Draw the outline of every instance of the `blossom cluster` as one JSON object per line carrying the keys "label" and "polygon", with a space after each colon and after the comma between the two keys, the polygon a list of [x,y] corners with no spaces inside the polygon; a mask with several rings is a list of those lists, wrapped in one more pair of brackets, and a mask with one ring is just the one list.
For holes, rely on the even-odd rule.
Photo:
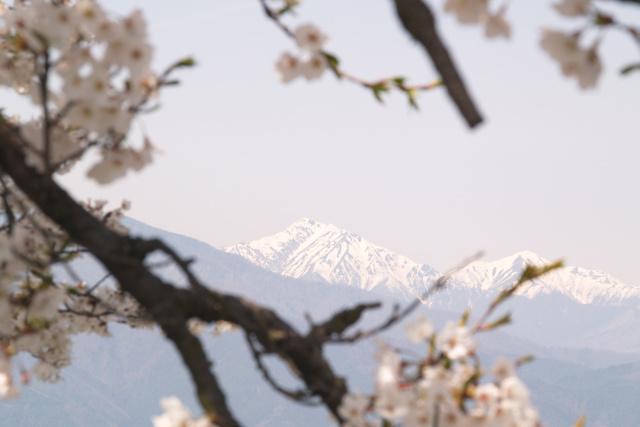
{"label": "blossom cluster", "polygon": [[[28,353],[37,360],[28,370],[25,362],[19,363],[23,367],[20,377],[24,383],[32,376],[42,381],[55,382],[60,379],[60,369],[70,364],[72,345],[70,336],[79,333],[94,333],[108,337],[107,323],[111,321],[126,322],[135,327],[149,326],[150,322],[146,314],[131,296],[120,291],[116,285],[100,283],[90,286],[80,281],[65,282],[56,278],[51,269],[53,264],[59,262],[68,263],[81,256],[81,250],[70,242],[66,234],[37,209],[7,178],[3,176],[0,188],[5,208],[0,213],[5,220],[0,228],[0,398],[12,398],[20,394],[12,373],[13,359],[23,353]],[[123,233],[125,229],[119,222],[123,209],[128,208],[129,202],[123,202],[122,206],[110,211],[106,210],[104,201],[87,202],[85,207],[108,226]],[[66,264],[67,271],[72,271],[73,264]]]}
{"label": "blossom cluster", "polygon": [[[10,6],[0,0],[0,85],[12,88],[20,96],[27,97],[40,112],[40,116],[23,122],[16,116],[5,120],[15,130],[16,140],[23,152],[25,164],[41,174],[65,173],[92,148],[98,150],[100,158],[88,171],[88,177],[103,185],[124,176],[130,171],[138,171],[151,163],[154,148],[147,138],[139,149],[130,145],[127,134],[134,118],[147,109],[171,71],[179,67],[193,65],[193,60],[184,60],[176,63],[159,76],[152,72],[150,66],[153,50],[147,39],[146,23],[140,10],[123,17],[111,15],[94,0],[57,1],[53,0],[23,0],[12,2]],[[135,300],[106,277],[95,284],[86,284],[74,271],[72,261],[83,255],[83,250],[72,242],[64,231],[47,217],[17,188],[9,177],[2,174],[0,178],[0,376],[0,398],[13,398],[20,393],[12,371],[12,360],[27,352],[37,360],[29,369],[22,360],[18,365],[23,367],[19,377],[25,384],[32,376],[44,381],[54,382],[60,379],[60,369],[68,365],[71,359],[71,335],[81,333],[108,335],[107,323],[114,321],[141,328],[152,325],[149,317]],[[98,200],[80,204],[110,229],[125,235],[129,230],[120,222],[131,203],[125,201],[117,209],[106,210],[106,202]],[[66,281],[60,280],[52,269],[56,264],[64,266]]]}
{"label": "blossom cluster", "polygon": [[307,24],[297,27],[293,33],[296,43],[301,50],[307,54],[303,59],[287,52],[283,54],[276,64],[275,69],[278,76],[281,81],[287,83],[301,76],[309,80],[314,80],[320,78],[329,64],[325,55],[323,54],[322,49],[328,39],[327,35],[311,24]]}
{"label": "blossom cluster", "polygon": [[[585,30],[569,33],[556,30],[543,29],[540,45],[545,52],[554,60],[558,62],[565,76],[575,78],[582,89],[590,89],[595,87],[602,72],[602,65],[597,52],[599,41],[595,41],[591,46],[584,48],[579,45],[579,39]],[[480,23],[485,26],[485,33],[487,37],[510,37],[510,26],[504,17],[505,13],[505,5],[496,13],[490,14],[488,0],[446,0],[444,10],[453,13],[461,24],[473,24]],[[611,25],[610,18],[601,16],[592,9],[592,0],[561,0],[553,5],[557,12],[568,18],[589,17],[598,25]]]}
{"label": "blossom cluster", "polygon": [[497,359],[491,371],[494,380],[482,382],[483,370],[475,353],[477,344],[471,330],[462,322],[448,322],[440,333],[435,333],[431,322],[426,317],[419,317],[406,328],[409,340],[415,343],[422,342],[428,345],[428,355],[422,360],[409,360],[403,357],[402,352],[382,341],[378,342],[375,392],[369,397],[359,393],[345,395],[338,412],[345,420],[344,425],[351,427],[367,427],[381,425],[380,420],[385,420],[384,425],[402,425],[408,427],[430,426],[453,427],[512,427],[538,427],[538,413],[530,402],[528,389],[515,374],[516,362],[502,358]]}
{"label": "blossom cluster", "polygon": [[[576,78],[580,87],[586,89],[594,88],[602,72],[602,64],[597,52],[599,41],[595,41],[590,47],[584,48],[579,45],[579,40],[584,31],[569,33],[556,30],[544,29],[540,45],[545,52],[554,60],[558,62],[564,75]],[[586,17],[590,14],[591,0],[563,0],[553,6],[562,15],[568,17]]]}
{"label": "blossom cluster", "polygon": [[460,24],[483,24],[485,29],[485,35],[489,38],[502,37],[509,38],[511,31],[509,24],[504,17],[505,13],[504,8],[495,13],[490,12],[488,6],[488,0],[446,0],[444,7],[444,11],[453,13]]}
{"label": "blossom cluster", "polygon": [[159,416],[153,417],[152,421],[154,427],[216,427],[205,415],[195,420],[192,416],[190,412],[177,397],[173,396],[171,397],[163,398],[160,403],[165,412]]}
{"label": "blossom cluster", "polygon": [[73,2],[38,0],[16,1],[10,8],[0,0],[0,85],[11,87],[20,95],[28,96],[42,111],[42,117],[18,125],[27,163],[41,172],[64,172],[91,147],[101,147],[101,159],[90,170],[88,176],[103,185],[123,176],[130,170],[139,170],[151,162],[151,148],[148,142],[139,150],[129,147],[126,141],[126,135],[135,116],[154,94],[161,82],[149,67],[153,50],[147,39],[146,23],[140,11],[135,11],[125,18],[113,18],[93,0],[80,0]]}

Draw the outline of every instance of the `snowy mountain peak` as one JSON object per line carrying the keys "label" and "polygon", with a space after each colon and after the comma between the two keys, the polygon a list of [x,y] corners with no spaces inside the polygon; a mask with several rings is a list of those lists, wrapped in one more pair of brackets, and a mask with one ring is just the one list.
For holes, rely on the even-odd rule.
{"label": "snowy mountain peak", "polygon": [[406,296],[412,296],[420,293],[440,274],[428,265],[420,265],[403,256],[371,243],[354,233],[329,224],[323,224],[308,218],[301,218],[280,233],[251,242],[223,248],[227,252],[237,254],[266,269],[286,276],[344,284],[370,290],[398,292]]}
{"label": "snowy mountain peak", "polygon": [[[522,285],[515,293],[529,298],[533,298],[539,295],[560,294],[580,303],[585,304],[593,303],[611,305],[618,305],[627,302],[634,304],[640,303],[640,288],[631,287],[626,285],[609,275],[600,271],[583,269],[579,267],[564,267],[553,270],[537,279]],[[523,251],[493,262],[477,261],[472,263],[453,275],[455,285],[479,288],[490,294],[511,286],[518,280],[527,265],[544,266],[552,262],[531,251]]]}
{"label": "snowy mountain peak", "polygon": [[[309,218],[302,218],[279,233],[251,242],[223,248],[227,252],[239,255],[270,271],[290,277],[329,282],[412,297],[419,296],[441,275],[429,265],[417,263],[399,254],[371,243],[354,233],[329,224],[324,224]],[[626,286],[608,274],[576,267],[565,267],[553,271],[521,287],[516,293],[531,299],[539,295],[558,294],[563,295],[583,304],[592,303],[610,305],[629,304],[640,305],[640,288]],[[460,293],[470,302],[479,297],[489,297],[514,284],[520,277],[526,265],[531,264],[538,266],[549,265],[550,261],[531,251],[522,251],[495,261],[475,261],[453,274],[445,290],[450,295]]]}

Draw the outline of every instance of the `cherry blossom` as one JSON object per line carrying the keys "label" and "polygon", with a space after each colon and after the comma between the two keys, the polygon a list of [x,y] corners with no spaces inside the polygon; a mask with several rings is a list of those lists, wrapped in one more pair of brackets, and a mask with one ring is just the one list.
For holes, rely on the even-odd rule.
{"label": "cherry blossom", "polygon": [[205,416],[197,419],[193,419],[190,412],[177,397],[173,396],[171,397],[163,398],[160,403],[165,412],[162,415],[154,417],[152,420],[154,427],[216,427]]}
{"label": "cherry blossom", "polygon": [[479,22],[482,16],[487,13],[488,0],[446,0],[444,7],[445,11],[454,13],[458,21],[463,24],[470,24]]}
{"label": "cherry blossom", "polygon": [[559,3],[554,4],[554,8],[560,13],[565,16],[572,17],[582,16],[586,14],[591,4],[591,0],[563,0]]}
{"label": "cherry blossom", "polygon": [[302,66],[300,60],[294,56],[289,53],[284,53],[281,57],[279,61],[275,65],[275,69],[277,74],[279,78],[282,82],[287,83],[293,80],[301,75]]}
{"label": "cherry blossom", "polygon": [[[430,345],[429,357],[421,360],[411,360],[403,358],[402,353],[381,340],[376,341],[377,349],[375,357],[379,364],[375,374],[376,383],[374,391],[370,398],[359,394],[346,394],[338,411],[347,426],[400,425],[407,427],[422,426],[478,427],[517,426],[535,427],[538,422],[538,414],[531,404],[527,388],[515,375],[515,363],[503,358],[497,359],[492,371],[496,382],[482,382],[483,369],[474,358],[475,341],[470,337],[471,331],[461,323],[448,322],[434,341],[428,339],[433,333],[431,322],[421,314],[405,326],[408,338],[412,341]],[[416,376],[415,367],[420,367]]]}
{"label": "cherry blossom", "polygon": [[555,60],[560,64],[563,74],[570,77],[576,77],[581,88],[588,89],[595,87],[602,72],[602,65],[596,50],[596,46],[589,49],[583,49],[578,44],[580,33],[568,34],[558,31],[545,29],[540,44],[543,49]]}
{"label": "cherry blossom", "polygon": [[326,59],[323,54],[318,52],[314,52],[309,58],[302,63],[301,70],[301,74],[308,80],[314,80],[320,78],[326,69],[327,69],[328,63]]}
{"label": "cherry blossom", "polygon": [[432,322],[427,318],[423,315],[420,315],[415,318],[413,322],[408,323],[405,328],[409,341],[413,343],[416,343],[427,340],[430,338],[434,331]]}
{"label": "cherry blossom", "polygon": [[475,352],[476,346],[475,340],[471,335],[470,331],[467,327],[459,325],[454,322],[450,321],[445,326],[444,330],[437,337],[437,344],[450,359],[461,359]]}
{"label": "cherry blossom", "polygon": [[511,30],[509,23],[506,20],[503,13],[494,14],[486,14],[481,17],[481,21],[485,27],[485,34],[487,38],[494,38],[499,37],[510,38]]}
{"label": "cherry blossom", "polygon": [[301,49],[311,52],[317,52],[321,50],[327,41],[328,39],[327,35],[311,24],[307,24],[297,27],[294,32],[294,36],[297,44]]}

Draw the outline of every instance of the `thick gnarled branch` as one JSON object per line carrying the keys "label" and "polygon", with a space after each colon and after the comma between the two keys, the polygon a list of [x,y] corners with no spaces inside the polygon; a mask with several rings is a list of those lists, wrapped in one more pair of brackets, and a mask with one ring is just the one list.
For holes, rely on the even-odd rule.
{"label": "thick gnarled branch", "polygon": [[4,119],[0,116],[0,170],[9,175],[17,186],[50,218],[63,228],[76,243],[84,247],[97,258],[118,281],[123,289],[134,297],[148,312],[164,331],[169,339],[173,342],[183,359],[197,388],[198,396],[203,407],[218,425],[226,427],[240,426],[227,407],[225,396],[210,368],[210,363],[198,339],[191,335],[186,325],[188,318],[181,308],[186,303],[179,300],[174,288],[153,275],[144,265],[144,254],[140,255],[136,250],[136,240],[116,233],[105,226],[101,221],[94,217],[77,203],[48,175],[26,166],[17,133]]}
{"label": "thick gnarled branch", "polygon": [[155,250],[165,251],[183,270],[188,271],[188,262],[179,259],[173,251],[158,240],[148,240],[119,235],[93,216],[71,198],[49,175],[41,173],[25,164],[24,157],[15,129],[0,117],[0,171],[9,175],[17,186],[50,218],[63,228],[72,240],[95,256],[115,278],[123,289],[134,297],[158,324],[177,348],[195,383],[200,403],[217,425],[224,427],[240,425],[228,409],[225,396],[211,370],[211,365],[198,338],[194,337],[187,328],[188,319],[195,316],[207,322],[223,320],[237,324],[256,339],[267,353],[277,354],[293,368],[312,395],[317,396],[337,419],[342,420],[337,410],[347,390],[344,379],[336,376],[324,357],[322,351],[325,340],[302,336],[272,311],[243,299],[208,289],[189,272],[190,289],[182,289],[171,286],[153,274],[145,263],[146,256]]}

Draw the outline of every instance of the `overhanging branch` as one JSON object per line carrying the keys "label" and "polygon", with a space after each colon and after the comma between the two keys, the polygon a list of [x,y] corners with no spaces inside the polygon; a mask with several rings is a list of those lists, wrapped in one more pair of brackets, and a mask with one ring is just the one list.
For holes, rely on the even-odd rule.
{"label": "overhanging branch", "polygon": [[473,128],[483,121],[482,117],[471,97],[446,47],[442,41],[436,29],[435,19],[427,4],[420,0],[394,0],[398,16],[403,26],[412,37],[425,48],[447,89],[449,96],[456,105],[463,116],[469,127]]}

